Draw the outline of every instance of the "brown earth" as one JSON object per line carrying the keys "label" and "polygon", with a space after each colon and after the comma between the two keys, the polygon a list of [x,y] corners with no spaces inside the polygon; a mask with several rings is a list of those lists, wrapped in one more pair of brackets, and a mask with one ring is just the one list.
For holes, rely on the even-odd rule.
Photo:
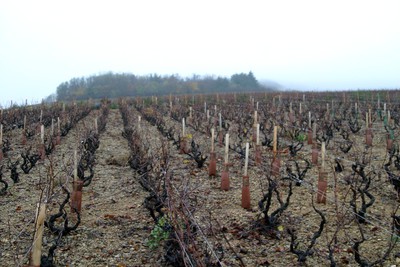
{"label": "brown earth", "polygon": [[[263,164],[258,166],[250,159],[249,170],[252,209],[246,210],[241,207],[243,161],[232,151],[230,157],[232,165],[230,171],[231,187],[229,191],[219,190],[224,148],[216,145],[218,160],[216,177],[208,177],[207,164],[199,170],[194,162],[170,144],[170,166],[176,176],[189,178],[199,195],[199,206],[194,216],[202,233],[198,238],[200,243],[216,251],[222,246],[224,253],[221,263],[226,266],[240,266],[239,256],[246,266],[296,266],[297,257],[289,251],[290,238],[286,231],[289,226],[297,231],[300,250],[307,247],[312,235],[318,228],[321,219],[312,208],[311,201],[317,183],[318,167],[313,165],[306,178],[309,185],[294,186],[289,208],[283,213],[281,227],[274,232],[279,239],[254,229],[255,222],[261,215],[257,204],[262,197],[271,160],[271,152],[263,148]],[[56,266],[164,266],[162,246],[152,251],[146,243],[155,224],[142,203],[147,194],[138,183],[137,174],[127,165],[130,153],[127,140],[122,137],[123,125],[119,110],[110,110],[105,132],[100,135],[100,146],[96,153],[95,177],[89,187],[83,189],[82,221],[77,230],[64,237],[56,253]],[[35,209],[49,166],[53,163],[56,176],[56,185],[65,184],[71,189],[71,172],[73,150],[80,138],[79,134],[90,125],[94,117],[93,113],[79,123],[63,140],[50,157],[33,169],[30,174],[20,174],[21,181],[13,186],[8,171],[2,176],[8,179],[10,186],[7,194],[0,197],[0,266],[21,266],[27,263],[33,234]],[[351,195],[344,179],[351,173],[351,163],[363,150],[362,135],[356,141],[357,145],[344,162],[345,172],[337,175],[338,191],[338,208],[335,207],[333,161],[338,152],[334,146],[328,147],[327,159],[328,181],[327,204],[315,204],[325,214],[328,223],[314,250],[314,254],[307,259],[308,266],[330,266],[327,257],[327,245],[331,240],[335,231],[339,231],[334,256],[338,266],[357,266],[351,247],[356,239],[360,239],[358,228],[348,204]],[[376,202],[368,211],[371,223],[362,226],[367,240],[361,247],[362,256],[372,262],[383,254],[390,238],[390,215],[397,203],[393,188],[388,182],[382,166],[385,161],[384,131],[375,134],[371,157],[371,168],[377,173],[371,193],[376,196]],[[161,137],[156,128],[143,121],[142,128],[143,140],[150,143],[156,153]],[[188,127],[188,133],[200,144],[200,148],[208,155],[211,138]],[[64,196],[57,185],[47,210],[47,214],[55,214]],[[19,144],[20,131],[13,131],[10,135],[14,149],[9,158],[16,159],[23,148]],[[46,228],[43,241],[44,255],[55,238]],[[400,251],[397,246],[385,266],[400,265],[399,260],[393,256]],[[307,144],[300,153],[300,157],[311,159],[310,148]],[[287,182],[280,182],[281,199],[286,199]],[[285,166],[288,156],[282,156],[281,173],[285,174]],[[169,124],[179,130],[180,124],[165,117]],[[272,211],[278,206],[274,198]],[[253,148],[249,156],[253,158]]]}

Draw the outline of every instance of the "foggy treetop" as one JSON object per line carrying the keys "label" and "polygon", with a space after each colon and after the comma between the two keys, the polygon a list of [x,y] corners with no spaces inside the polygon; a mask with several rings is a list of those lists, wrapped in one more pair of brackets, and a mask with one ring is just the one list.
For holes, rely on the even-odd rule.
{"label": "foggy treetop", "polygon": [[261,85],[254,76],[252,72],[247,73],[233,74],[229,79],[224,77],[206,76],[201,77],[195,74],[189,78],[183,78],[178,75],[161,76],[156,74],[144,76],[139,76],[127,73],[115,73],[109,72],[104,74],[78,78],[73,78],[69,81],[61,83],[57,88],[57,100],[81,100],[91,98],[111,98],[131,96],[143,96],[173,94],[199,94],[215,92],[235,92],[272,90]]}

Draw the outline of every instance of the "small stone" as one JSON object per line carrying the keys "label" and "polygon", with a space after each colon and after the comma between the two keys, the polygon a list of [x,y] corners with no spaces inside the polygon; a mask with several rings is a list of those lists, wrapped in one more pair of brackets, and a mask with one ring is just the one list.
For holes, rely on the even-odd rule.
{"label": "small stone", "polygon": [[240,248],[239,253],[246,254],[248,253],[248,250],[244,248]]}

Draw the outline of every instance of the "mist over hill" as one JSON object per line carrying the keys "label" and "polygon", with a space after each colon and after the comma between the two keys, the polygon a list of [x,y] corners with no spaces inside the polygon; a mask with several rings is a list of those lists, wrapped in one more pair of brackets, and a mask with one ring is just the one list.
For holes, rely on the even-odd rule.
{"label": "mist over hill", "polygon": [[56,99],[60,101],[83,100],[91,98],[112,98],[159,95],[176,94],[198,94],[221,93],[244,92],[271,91],[282,87],[277,83],[266,80],[259,82],[251,71],[247,73],[233,74],[230,78],[212,75],[202,76],[194,74],[190,77],[183,78],[176,74],[163,76],[156,74],[152,74],[144,76],[140,76],[129,73],[114,73],[110,72],[102,74],[87,77],[73,78],[68,81],[61,83],[57,88]]}
{"label": "mist over hill", "polygon": [[272,80],[264,79],[263,79],[259,81],[260,85],[270,90],[274,90],[272,91],[279,90],[284,90],[285,88],[284,86]]}

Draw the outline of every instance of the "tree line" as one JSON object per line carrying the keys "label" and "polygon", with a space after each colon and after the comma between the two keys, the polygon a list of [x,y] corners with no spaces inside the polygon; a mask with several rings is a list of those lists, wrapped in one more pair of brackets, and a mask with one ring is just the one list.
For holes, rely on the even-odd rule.
{"label": "tree line", "polygon": [[254,76],[252,72],[246,73],[233,74],[229,79],[224,77],[206,76],[193,75],[191,78],[183,78],[178,75],[171,75],[163,76],[155,74],[140,76],[128,73],[116,73],[108,72],[108,73],[86,77],[77,78],[73,78],[69,81],[61,83],[57,88],[57,100],[61,101],[82,100],[92,98],[113,98],[135,96],[164,95],[169,94],[201,94],[215,92],[244,92],[272,90],[261,85]]}

